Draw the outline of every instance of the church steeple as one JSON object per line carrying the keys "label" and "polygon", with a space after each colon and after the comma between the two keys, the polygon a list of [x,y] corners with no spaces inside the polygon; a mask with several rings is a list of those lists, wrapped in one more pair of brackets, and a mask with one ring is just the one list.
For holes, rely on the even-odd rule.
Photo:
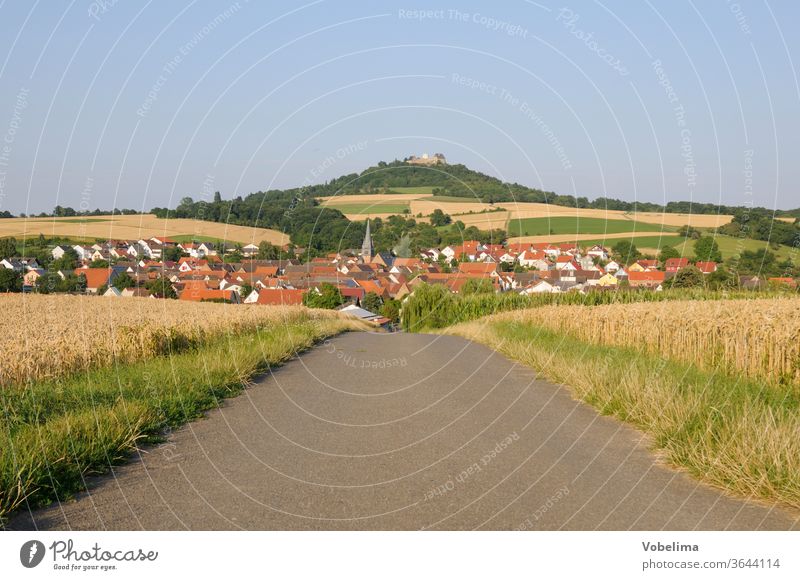
{"label": "church steeple", "polygon": [[367,219],[367,223],[365,236],[363,241],[360,255],[361,255],[363,261],[366,263],[371,261],[374,255],[374,249],[372,240],[371,236],[370,223],[369,219]]}

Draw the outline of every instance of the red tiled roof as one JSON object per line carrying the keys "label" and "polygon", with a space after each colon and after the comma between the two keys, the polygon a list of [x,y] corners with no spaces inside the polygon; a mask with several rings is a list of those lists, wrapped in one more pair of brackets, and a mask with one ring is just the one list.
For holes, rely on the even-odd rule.
{"label": "red tiled roof", "polygon": [[712,261],[708,261],[704,262],[700,261],[694,265],[704,273],[713,273],[717,268],[717,263]]}
{"label": "red tiled roof", "polygon": [[678,268],[682,268],[688,266],[688,258],[668,258],[665,263],[665,268],[670,269]]}
{"label": "red tiled roof", "polygon": [[235,292],[228,290],[217,290],[192,286],[188,288],[184,288],[179,297],[180,300],[194,301],[199,302],[206,300],[217,300],[221,299],[228,300],[232,300]]}
{"label": "red tiled roof", "polygon": [[665,277],[665,273],[661,271],[655,271],[639,272],[631,271],[628,276],[629,282],[657,282],[659,283],[664,281]]}
{"label": "red tiled roof", "polygon": [[497,271],[497,263],[473,262],[463,262],[458,265],[459,272],[466,273],[488,275]]}
{"label": "red tiled roof", "polygon": [[87,284],[87,288],[96,289],[108,283],[109,278],[112,272],[110,268],[79,268],[75,270],[75,274],[79,277],[82,273],[86,278]]}
{"label": "red tiled roof", "polygon": [[297,305],[302,304],[303,295],[305,294],[306,290],[290,289],[263,289],[258,292],[258,298],[256,303],[262,305]]}

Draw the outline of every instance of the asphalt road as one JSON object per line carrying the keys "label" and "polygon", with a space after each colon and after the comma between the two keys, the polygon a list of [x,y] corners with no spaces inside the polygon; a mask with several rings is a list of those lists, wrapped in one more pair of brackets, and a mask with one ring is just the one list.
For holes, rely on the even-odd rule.
{"label": "asphalt road", "polygon": [[173,433],[165,444],[143,451],[136,460],[90,482],[90,492],[33,513],[20,513],[11,523],[11,529],[189,529],[193,530],[244,529],[268,530],[483,529],[657,530],[662,529],[786,529],[800,527],[794,516],[771,505],[734,499],[658,462],[641,433],[572,399],[566,389],[537,379],[534,371],[514,363],[484,347],[458,338],[423,335],[350,333],[331,340],[261,378],[256,385],[203,418]]}

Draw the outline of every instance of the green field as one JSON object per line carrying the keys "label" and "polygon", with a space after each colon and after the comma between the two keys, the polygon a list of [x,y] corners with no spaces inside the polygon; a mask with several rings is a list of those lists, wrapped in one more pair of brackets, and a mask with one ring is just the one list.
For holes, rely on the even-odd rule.
{"label": "green field", "polygon": [[[784,260],[790,258],[797,262],[800,258],[800,250],[793,250],[791,246],[780,245],[776,248],[771,248],[768,242],[746,238],[738,238],[722,235],[716,235],[715,238],[720,249],[723,259],[727,259],[735,255],[739,255],[743,250],[751,251],[755,251],[766,248],[777,255],[779,260]],[[676,248],[681,251],[683,256],[689,257],[693,256],[694,250],[694,240],[689,240],[685,245],[677,245]]]}
{"label": "green field", "polygon": [[410,186],[408,187],[391,187],[387,193],[414,194],[432,194],[434,187],[432,186]]}
{"label": "green field", "polygon": [[633,232],[646,232],[675,231],[675,228],[664,227],[657,224],[653,224],[631,220],[609,220],[601,218],[580,218],[569,216],[560,216],[549,218],[527,218],[511,220],[509,224],[509,235],[514,236],[562,234],[603,234]]}
{"label": "green field", "polygon": [[376,201],[374,202],[339,202],[326,204],[325,207],[338,210],[345,214],[372,214],[376,213],[397,214],[401,214],[406,210],[410,210],[410,206],[408,202],[387,201]]}
{"label": "green field", "polygon": [[[617,238],[581,240],[577,243],[583,246],[598,244],[611,248],[621,241],[630,241],[639,249],[658,249],[668,246],[675,247],[683,257],[693,258],[695,240],[685,238],[671,233],[661,236],[657,235],[627,238]],[[777,249],[769,247],[767,242],[747,238],[743,239],[716,234],[715,239],[720,249],[723,259],[727,259],[735,255],[739,255],[743,250],[756,251],[766,247],[777,255],[779,260],[791,258],[793,254],[795,259],[800,258],[800,251],[794,251],[790,246],[780,245]]]}

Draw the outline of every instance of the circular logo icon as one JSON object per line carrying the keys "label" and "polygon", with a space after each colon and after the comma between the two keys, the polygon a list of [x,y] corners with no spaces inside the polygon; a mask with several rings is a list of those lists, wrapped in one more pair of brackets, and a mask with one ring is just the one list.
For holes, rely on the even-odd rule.
{"label": "circular logo icon", "polygon": [[20,550],[20,560],[23,566],[27,568],[33,568],[40,564],[45,555],[45,547],[43,543],[37,540],[30,540],[23,544]]}

